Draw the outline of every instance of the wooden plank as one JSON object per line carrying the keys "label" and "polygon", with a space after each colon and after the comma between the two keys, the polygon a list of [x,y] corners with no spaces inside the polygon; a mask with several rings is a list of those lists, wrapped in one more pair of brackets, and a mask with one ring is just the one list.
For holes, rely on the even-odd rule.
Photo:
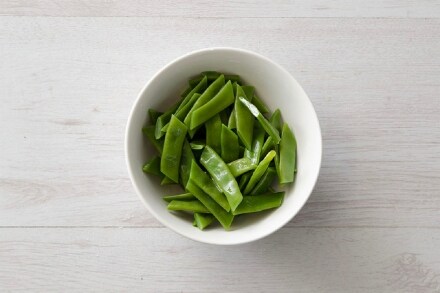
{"label": "wooden plank", "polygon": [[234,46],[254,50],[273,59],[295,75],[308,93],[316,108],[323,129],[324,149],[322,173],[315,191],[306,207],[290,225],[323,227],[367,226],[404,227],[438,227],[440,223],[439,179],[440,163],[439,93],[440,89],[440,20],[405,19],[225,19],[220,22],[215,19],[131,18],[38,18],[4,17],[0,19],[0,47],[3,69],[0,73],[0,133],[2,138],[0,160],[0,226],[160,226],[146,211],[135,194],[127,177],[123,147],[124,128],[129,111],[138,91],[153,73],[174,58],[189,51],[210,46]]}
{"label": "wooden plank", "polygon": [[120,291],[163,292],[215,292],[219,291],[238,292],[292,292],[292,287],[297,292],[437,292],[440,288],[440,262],[438,253],[440,234],[438,229],[377,229],[353,228],[345,229],[297,228],[283,229],[268,238],[246,245],[230,247],[211,246],[188,240],[166,229],[145,228],[129,229],[0,229],[0,287],[6,291],[19,289],[32,292],[63,291]]}
{"label": "wooden plank", "polygon": [[436,1],[424,0],[420,1],[412,0],[401,1],[397,0],[375,0],[367,1],[357,0],[353,1],[347,0],[313,0],[289,1],[285,0],[273,2],[260,0],[256,1],[247,0],[233,1],[209,2],[202,0],[185,1],[155,0],[144,1],[140,0],[96,0],[92,2],[61,0],[63,1],[41,0],[8,0],[0,2],[0,15],[21,16],[107,16],[178,17],[239,18],[248,17],[274,18],[283,17],[338,17],[361,18],[367,17],[416,18],[440,18],[440,3]]}

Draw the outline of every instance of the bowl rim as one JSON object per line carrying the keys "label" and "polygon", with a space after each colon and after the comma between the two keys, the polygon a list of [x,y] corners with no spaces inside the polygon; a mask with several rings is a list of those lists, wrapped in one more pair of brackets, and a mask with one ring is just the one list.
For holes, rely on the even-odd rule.
{"label": "bowl rim", "polygon": [[[266,237],[282,228],[298,214],[310,197],[316,185],[320,173],[322,162],[322,149],[323,151],[321,126],[315,109],[309,97],[299,82],[295,79],[293,75],[280,65],[267,57],[250,50],[232,47],[210,47],[191,51],[174,59],[158,70],[146,83],[139,92],[129,114],[125,132],[124,152],[130,180],[138,196],[144,204],[147,209],[162,225],[187,238],[198,242],[217,245],[235,245],[244,244],[259,240]],[[256,236],[237,241],[221,242],[221,243],[210,240],[195,238],[177,229],[159,216],[144,198],[134,179],[133,171],[133,167],[129,159],[128,143],[129,132],[131,128],[132,120],[134,112],[141,100],[144,93],[153,81],[164,71],[170,67],[175,63],[190,57],[212,51],[225,51],[238,52],[244,54],[248,54],[265,61],[276,67],[284,73],[288,75],[304,93],[308,102],[313,110],[314,119],[317,123],[317,133],[319,138],[318,168],[307,196],[304,201],[300,204],[299,209],[284,221],[277,222],[274,229],[268,230]]]}

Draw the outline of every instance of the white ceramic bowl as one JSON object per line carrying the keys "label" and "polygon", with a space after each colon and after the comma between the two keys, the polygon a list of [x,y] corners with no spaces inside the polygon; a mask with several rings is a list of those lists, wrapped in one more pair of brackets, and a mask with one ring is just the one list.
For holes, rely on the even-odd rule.
{"label": "white ceramic bowl", "polygon": [[[322,143],[319,122],[311,102],[299,84],[286,70],[267,58],[253,52],[234,48],[210,48],[189,53],[171,62],[154,75],[141,91],[135,102],[130,114],[126,130],[125,150],[129,174],[136,191],[147,208],[160,222],[178,233],[191,239],[206,243],[228,245],[246,243],[262,238],[276,231],[292,219],[304,205],[311,193],[317,180],[320,168],[322,152]],[[280,109],[284,120],[293,130],[297,140],[297,173],[295,183],[287,187],[284,202],[278,209],[255,214],[248,214],[234,220],[231,231],[224,231],[220,225],[202,231],[193,227],[191,218],[171,213],[166,208],[166,203],[161,199],[162,195],[173,193],[169,186],[161,186],[158,180],[141,172],[142,166],[154,153],[141,132],[141,128],[148,123],[147,109],[152,108],[164,111],[175,101],[186,86],[189,78],[209,69],[225,73],[238,74],[245,83],[255,86],[257,95],[266,103],[271,110]]]}

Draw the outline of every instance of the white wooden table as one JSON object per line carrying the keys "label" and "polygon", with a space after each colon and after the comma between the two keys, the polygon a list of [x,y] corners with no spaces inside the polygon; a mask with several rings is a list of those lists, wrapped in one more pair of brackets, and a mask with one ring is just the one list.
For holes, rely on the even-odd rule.
{"label": "white wooden table", "polygon": [[[21,289],[28,291],[247,292],[440,292],[440,1],[357,0],[269,1],[175,1],[108,0],[89,1],[3,0],[0,7],[0,292]],[[201,244],[184,238],[165,228],[146,211],[132,188],[125,166],[123,144],[126,119],[137,93],[148,79],[165,64],[184,53],[209,46],[230,46],[250,49],[272,58],[292,73],[303,86],[314,104],[323,130],[324,156],[320,178],[312,196],[298,216],[284,228],[269,237],[251,244],[234,247],[219,247]]]}

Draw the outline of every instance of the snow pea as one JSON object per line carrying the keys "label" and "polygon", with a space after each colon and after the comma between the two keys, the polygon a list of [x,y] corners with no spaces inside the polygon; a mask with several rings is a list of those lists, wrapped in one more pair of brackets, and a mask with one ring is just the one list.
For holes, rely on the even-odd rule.
{"label": "snow pea", "polygon": [[184,143],[187,130],[186,126],[178,119],[173,114],[170,121],[170,125],[166,133],[165,138],[163,151],[161,161],[160,169],[163,174],[168,177],[172,180],[177,183],[179,178],[179,169],[182,152],[182,148]]}
{"label": "snow pea", "polygon": [[281,113],[279,109],[276,109],[274,113],[272,115],[270,119],[270,122],[274,128],[276,128],[280,133],[282,130],[282,122]]}
{"label": "snow pea", "polygon": [[155,148],[159,153],[160,154],[162,154],[164,141],[161,137],[161,139],[156,139],[155,136],[155,127],[150,125],[150,126],[143,127],[142,130],[144,134],[149,140]]}
{"label": "snow pea", "polygon": [[282,203],[284,198],[284,192],[277,192],[275,193],[270,193],[258,195],[250,196],[244,196],[242,203],[241,203],[233,213],[235,215],[258,212],[265,210],[279,207]]}
{"label": "snow pea", "polygon": [[192,162],[191,167],[190,176],[190,180],[194,183],[207,194],[224,209],[227,211],[230,211],[230,206],[225,196],[216,186],[213,181],[209,176],[209,175],[204,172],[196,162]]}
{"label": "snow pea", "polygon": [[156,122],[159,116],[161,116],[163,113],[156,110],[152,108],[151,108],[148,110],[150,121],[153,125],[157,123]]}
{"label": "snow pea", "polygon": [[231,129],[235,129],[236,127],[236,120],[235,111],[235,107],[234,107],[231,112],[230,116],[229,117],[228,124],[228,128]]}
{"label": "snow pea", "polygon": [[255,119],[246,107],[239,101],[239,97],[243,97],[244,99],[248,100],[241,86],[237,85],[237,91],[236,95],[234,111],[235,115],[235,120],[237,131],[238,136],[242,142],[245,147],[249,150],[251,150],[253,134],[254,121]]}
{"label": "snow pea", "polygon": [[257,95],[254,95],[252,101],[252,102],[262,114],[265,114],[270,112],[270,110],[268,108],[261,99],[259,99]]}
{"label": "snow pea", "polygon": [[232,223],[234,217],[231,213],[226,211],[219,205],[208,195],[201,189],[191,180],[189,180],[186,185],[186,189],[198,199],[208,210],[220,223],[228,231]]}
{"label": "snow pea", "polygon": [[211,224],[215,218],[210,214],[194,213],[194,226],[196,226],[201,230],[203,230]]}
{"label": "snow pea", "polygon": [[234,102],[234,98],[232,89],[232,85],[229,80],[216,95],[209,101],[193,112],[191,119],[190,129],[193,130],[200,125],[205,122],[218,113],[225,109]]}
{"label": "snow pea", "polygon": [[166,185],[175,184],[177,183],[173,181],[173,180],[168,177],[164,176],[162,179],[160,184],[162,185]]}
{"label": "snow pea", "polygon": [[231,130],[223,124],[221,124],[221,156],[225,162],[226,163],[228,163],[238,159],[239,155],[239,144],[237,135]]}
{"label": "snow pea", "polygon": [[173,200],[168,204],[167,208],[168,210],[179,211],[186,211],[202,213],[209,213],[208,209],[198,200],[186,201],[177,200]]}
{"label": "snow pea", "polygon": [[155,125],[155,139],[159,139],[166,133],[162,132],[162,128],[170,121],[171,117],[172,114],[175,113],[178,108],[181,104],[183,100],[179,100],[165,112],[160,116],[158,118]]}
{"label": "snow pea", "polygon": [[294,181],[295,174],[296,154],[296,140],[294,135],[286,123],[283,126],[281,140],[279,147],[280,154],[279,157],[279,173],[278,171],[279,183],[282,184],[292,182]]}
{"label": "snow pea", "polygon": [[203,148],[204,148],[206,144],[205,141],[201,140],[194,140],[190,143],[191,149],[196,150],[203,150]]}
{"label": "snow pea", "polygon": [[246,96],[249,101],[252,101],[253,99],[255,88],[252,86],[247,85],[243,85],[242,88]]}
{"label": "snow pea", "polygon": [[263,193],[267,191],[268,189],[272,184],[275,178],[277,173],[274,167],[268,167],[266,171],[254,188],[250,193],[250,195],[262,194]]}
{"label": "snow pea", "polygon": [[159,176],[163,176],[163,175],[160,171],[160,158],[159,156],[155,156],[145,164],[144,165],[142,169],[143,169],[143,172]]}
{"label": "snow pea", "polygon": [[178,200],[182,201],[187,200],[195,200],[196,198],[190,193],[184,193],[182,194],[173,195],[169,195],[163,196],[163,198],[162,199],[168,202],[171,202],[173,200]]}
{"label": "snow pea", "polygon": [[244,173],[240,178],[239,183],[239,187],[242,192],[244,190],[252,175],[252,172],[246,172],[248,173]]}
{"label": "snow pea", "polygon": [[266,139],[266,140],[263,145],[261,152],[261,157],[262,157],[266,156],[269,151],[274,148],[274,144],[271,136],[268,136]]}
{"label": "snow pea", "polygon": [[251,160],[251,163],[256,165],[260,162],[261,154],[264,142],[265,130],[260,126],[262,125],[257,124],[254,128],[254,132],[252,144],[251,149],[245,149],[244,153],[244,157],[245,157]]}
{"label": "snow pea", "polygon": [[234,161],[227,164],[227,165],[231,172],[234,177],[237,177],[247,172],[255,169],[257,165],[253,164],[248,158],[241,158]]}
{"label": "snow pea", "polygon": [[[192,117],[193,112],[205,104],[213,98],[221,89],[225,84],[224,75],[220,75],[201,95],[190,110],[184,120],[185,125],[189,128],[190,128]],[[190,134],[191,138],[194,135],[195,131],[194,129],[192,133],[190,130]]]}
{"label": "snow pea", "polygon": [[273,159],[277,153],[273,150],[272,149],[258,165],[257,167],[253,172],[251,177],[244,191],[244,194],[249,194],[264,174],[266,171],[270,163]]}
{"label": "snow pea", "polygon": [[257,119],[261,125],[265,130],[272,138],[275,144],[277,144],[280,142],[280,138],[278,130],[271,125],[270,123],[257,108],[256,106],[244,98],[244,97],[240,96],[239,99],[242,104],[246,106],[247,109],[251,112],[253,116],[257,118]]}
{"label": "snow pea", "polygon": [[217,114],[214,116],[205,123],[206,135],[206,145],[208,145],[214,149],[217,153],[220,153],[221,149],[221,143],[222,123],[220,118],[221,117]]}
{"label": "snow pea", "polygon": [[207,145],[201,155],[200,162],[206,169],[211,176],[216,185],[221,188],[224,193],[225,194],[232,211],[238,206],[242,199],[242,194],[236,181],[234,177],[225,163],[222,159],[213,149],[208,146]]}
{"label": "snow pea", "polygon": [[[208,83],[210,83],[212,82],[219,77],[222,73],[214,71],[204,71],[198,76],[189,80],[189,85],[191,86],[195,86],[205,75],[208,79]],[[237,75],[231,75],[225,74],[225,79],[226,81],[231,80],[231,82],[236,82],[240,83],[240,77]]]}
{"label": "snow pea", "polygon": [[179,172],[181,182],[184,187],[189,178],[190,174],[191,163],[195,158],[190,146],[190,145],[186,139],[185,138],[182,149],[182,153],[180,163],[180,174]]}
{"label": "snow pea", "polygon": [[[184,106],[177,110],[176,111],[175,115],[181,122],[185,118],[187,114],[190,110],[194,104],[200,96],[200,94],[196,93],[194,94],[193,94],[191,98]],[[169,125],[169,123],[167,123],[161,130],[162,132],[166,132]]]}

